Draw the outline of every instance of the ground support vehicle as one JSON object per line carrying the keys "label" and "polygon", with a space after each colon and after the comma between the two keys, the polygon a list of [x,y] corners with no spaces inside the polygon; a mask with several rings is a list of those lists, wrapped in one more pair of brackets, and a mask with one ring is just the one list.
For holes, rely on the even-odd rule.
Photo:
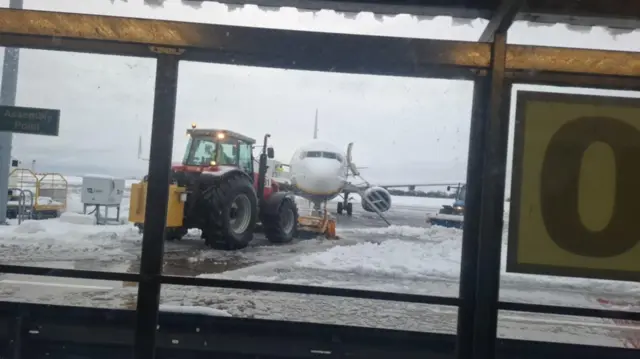
{"label": "ground support vehicle", "polygon": [[[228,130],[206,129],[196,129],[194,124],[187,132],[189,140],[182,164],[173,165],[167,216],[167,231],[165,238],[169,240],[181,239],[192,228],[200,229],[206,244],[214,248],[232,250],[244,248],[251,242],[259,225],[268,240],[274,243],[286,243],[291,241],[297,232],[298,212],[294,196],[291,192],[280,191],[278,185],[267,176],[267,158],[274,158],[274,149],[266,145],[270,134],[265,135],[259,162],[258,172],[254,173],[254,160],[253,152],[255,140],[246,136]],[[146,200],[146,181],[132,185],[129,220],[142,229],[144,221],[144,208]]]}
{"label": "ground support vehicle", "polygon": [[447,186],[448,191],[455,187],[456,191],[456,195],[452,205],[443,205],[437,214],[427,214],[427,218],[426,222],[435,225],[452,228],[462,228],[464,220],[465,199],[466,193],[466,185],[462,184],[457,186]]}

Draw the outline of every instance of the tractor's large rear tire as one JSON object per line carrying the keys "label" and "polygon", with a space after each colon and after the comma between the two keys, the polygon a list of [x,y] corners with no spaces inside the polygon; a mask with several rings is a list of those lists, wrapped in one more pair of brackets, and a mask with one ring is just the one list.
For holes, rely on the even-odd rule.
{"label": "tractor's large rear tire", "polygon": [[210,213],[207,225],[203,230],[203,234],[206,244],[216,249],[229,250],[235,250],[247,247],[253,238],[257,220],[257,197],[253,185],[247,176],[243,174],[231,174],[222,178],[218,186],[212,187],[203,192],[203,196],[209,207]]}
{"label": "tractor's large rear tire", "polygon": [[288,243],[292,241],[297,232],[298,216],[299,216],[297,207],[294,201],[290,198],[284,198],[278,209],[277,213],[273,214],[264,214],[262,217],[262,224],[265,236],[271,243]]}

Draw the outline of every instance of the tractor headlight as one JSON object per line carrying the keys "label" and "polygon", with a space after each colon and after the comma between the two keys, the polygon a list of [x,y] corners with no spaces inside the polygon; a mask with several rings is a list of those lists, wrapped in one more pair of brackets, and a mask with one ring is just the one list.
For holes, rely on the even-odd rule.
{"label": "tractor headlight", "polygon": [[216,164],[216,161],[211,161],[210,164],[210,166],[216,166],[217,162]]}
{"label": "tractor headlight", "polygon": [[222,140],[223,139],[225,138],[225,134],[222,132],[218,132],[216,136],[217,136],[217,138]]}
{"label": "tractor headlight", "polygon": [[463,206],[454,206],[453,209],[457,212],[463,212],[464,208]]}
{"label": "tractor headlight", "polygon": [[185,202],[187,201],[187,193],[181,193],[180,196],[180,201],[184,203]]}

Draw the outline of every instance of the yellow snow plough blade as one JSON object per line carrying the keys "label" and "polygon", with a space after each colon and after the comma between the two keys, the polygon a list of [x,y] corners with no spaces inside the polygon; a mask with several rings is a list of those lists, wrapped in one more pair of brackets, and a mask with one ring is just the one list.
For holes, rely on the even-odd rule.
{"label": "yellow snow plough blade", "polygon": [[300,232],[315,233],[319,235],[324,235],[328,239],[340,239],[336,234],[336,223],[335,219],[331,218],[326,212],[323,216],[300,216],[298,219],[298,231]]}

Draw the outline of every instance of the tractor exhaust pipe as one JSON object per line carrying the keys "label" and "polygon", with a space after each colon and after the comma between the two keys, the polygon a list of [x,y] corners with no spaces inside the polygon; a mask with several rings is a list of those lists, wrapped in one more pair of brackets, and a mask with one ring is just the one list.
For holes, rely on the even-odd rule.
{"label": "tractor exhaust pipe", "polygon": [[264,137],[263,146],[260,156],[259,163],[257,191],[257,195],[259,203],[263,200],[264,194],[265,181],[267,170],[267,150],[268,138],[270,138],[270,134],[266,134]]}

